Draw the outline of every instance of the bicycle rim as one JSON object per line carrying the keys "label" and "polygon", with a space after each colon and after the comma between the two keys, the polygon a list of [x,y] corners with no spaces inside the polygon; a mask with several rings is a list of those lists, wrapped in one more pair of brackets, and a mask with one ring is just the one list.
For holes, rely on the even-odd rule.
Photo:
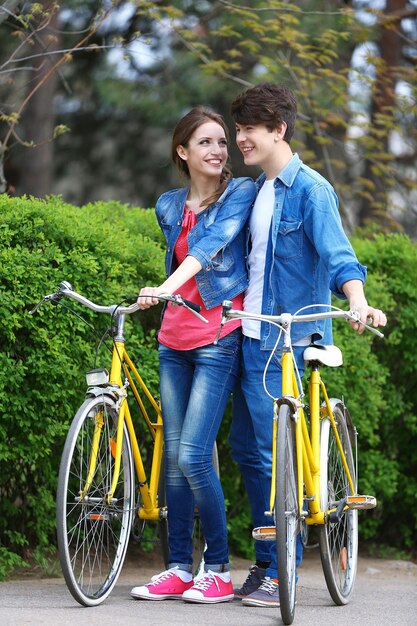
{"label": "bicycle rim", "polygon": [[283,405],[279,411],[278,419],[276,471],[276,498],[275,505],[277,556],[279,583],[280,611],[284,624],[292,624],[294,617],[296,593],[296,549],[297,535],[299,531],[298,497],[297,492],[297,472],[295,438],[295,423],[291,416],[291,412],[289,406]]}
{"label": "bicycle rim", "polygon": [[[114,401],[104,396],[86,400],[75,416],[66,440],[59,472],[57,498],[57,533],[60,562],[67,585],[74,598],[83,606],[95,606],[104,601],[113,589],[121,570],[129,540],[134,502],[134,483],[131,447],[126,428],[124,426],[120,474],[110,505],[107,501],[113,475],[117,420],[117,413]],[[97,451],[97,457],[89,488],[85,488],[90,465],[94,432],[98,423],[102,425]],[[84,490],[84,497],[79,497]]]}
{"label": "bicycle rim", "polygon": [[[358,544],[358,510],[346,510],[337,522],[329,522],[320,527],[319,540],[320,552],[324,575],[329,592],[336,605],[343,605],[348,602],[353,590],[356,575]],[[321,506],[324,511],[334,508],[344,498],[351,493],[346,473],[342,463],[334,432],[328,419],[324,419],[321,423],[321,467],[320,488]],[[344,413],[344,406],[336,405],[333,411],[338,433],[341,441],[352,478],[355,484],[355,469],[353,455]]]}

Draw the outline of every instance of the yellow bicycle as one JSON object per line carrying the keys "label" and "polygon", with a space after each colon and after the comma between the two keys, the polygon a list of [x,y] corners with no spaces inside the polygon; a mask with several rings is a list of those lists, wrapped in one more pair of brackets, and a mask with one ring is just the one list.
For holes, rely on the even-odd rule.
{"label": "yellow bicycle", "polygon": [[[282,395],[273,399],[274,407],[271,495],[269,515],[275,520],[274,526],[253,529],[254,538],[264,540],[276,539],[279,580],[280,611],[284,624],[292,624],[294,617],[296,594],[296,537],[304,532],[307,526],[314,525],[319,529],[319,546],[324,576],[332,599],[338,605],[346,605],[352,593],[356,574],[358,546],[358,509],[368,509],[377,506],[375,497],[357,494],[357,433],[347,409],[341,399],[329,398],[319,370],[322,365],[334,367],[342,365],[342,352],[335,346],[309,345],[304,352],[304,361],[311,369],[306,401],[294,359],[291,341],[291,324],[331,318],[342,318],[359,322],[359,315],[355,312],[349,312],[333,307],[327,311],[316,313],[302,313],[308,306],[294,314],[262,315],[233,310],[229,301],[224,301],[222,324],[231,319],[254,319],[276,325],[280,331],[276,348],[282,335]],[[382,333],[365,323],[366,328],[381,337]]]}
{"label": "yellow bicycle", "polygon": [[[34,313],[44,301],[58,304],[62,298],[70,298],[98,313],[110,315],[113,343],[110,373],[105,369],[94,369],[88,372],[86,398],[74,417],[64,445],[58,479],[56,525],[60,562],[67,585],[74,598],[83,606],[97,606],[108,597],[117,581],[125,558],[131,531],[137,540],[142,539],[146,521],[157,522],[165,564],[168,560],[168,532],[163,469],[163,421],[159,403],[151,394],[126,349],[125,330],[126,317],[139,309],[136,303],[129,306],[112,305],[108,306],[97,305],[75,291],[67,281],[63,281],[57,291],[44,297],[30,313]],[[130,404],[132,398],[138,407],[153,440],[148,478],[132,418]],[[200,307],[176,295],[162,295],[157,297],[187,308],[202,320],[206,321],[198,312]],[[201,531],[196,518],[195,539],[200,540]],[[217,448],[213,452],[213,464],[217,463]]]}

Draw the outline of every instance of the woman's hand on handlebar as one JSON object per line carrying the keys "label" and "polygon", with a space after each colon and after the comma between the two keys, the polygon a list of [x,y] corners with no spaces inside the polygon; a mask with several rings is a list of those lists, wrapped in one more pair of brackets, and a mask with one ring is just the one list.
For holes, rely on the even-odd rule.
{"label": "woman's hand on handlebar", "polygon": [[139,309],[144,310],[149,308],[159,303],[160,301],[156,296],[163,293],[167,294],[166,289],[162,289],[160,285],[160,287],[146,287],[142,288],[138,297],[137,302]]}

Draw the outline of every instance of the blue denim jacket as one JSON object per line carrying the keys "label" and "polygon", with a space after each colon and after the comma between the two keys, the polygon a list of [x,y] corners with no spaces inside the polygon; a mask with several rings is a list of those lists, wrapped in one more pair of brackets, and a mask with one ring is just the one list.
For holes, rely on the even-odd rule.
{"label": "blue denim jacket", "polygon": [[[275,202],[267,252],[263,293],[262,312],[268,314],[293,313],[305,305],[331,303],[331,291],[339,298],[346,299],[341,287],[347,280],[358,279],[365,282],[367,268],[360,264],[343,229],[338,209],[338,200],[333,188],[321,175],[304,164],[296,153],[291,160],[275,180]],[[317,322],[297,323],[292,326],[292,338],[295,342],[306,336],[311,336],[320,343],[332,343],[331,320]],[[261,348],[267,350],[273,349],[279,330],[264,322],[261,327]],[[265,179],[265,173],[255,182],[259,190]],[[307,312],[317,312],[324,309],[315,308]]]}
{"label": "blue denim jacket", "polygon": [[[210,205],[197,215],[197,223],[188,236],[189,254],[196,258],[202,265],[202,269],[195,276],[200,295],[207,309],[217,306],[225,299],[231,299],[246,289],[248,284],[246,261],[246,240],[247,222],[256,194],[255,182],[250,178],[243,177],[230,180],[225,190],[218,200]],[[177,268],[174,253],[174,248],[181,231],[185,203],[189,189],[187,187],[166,192],[158,200],[156,206],[156,215],[167,242],[165,261],[167,277]]]}

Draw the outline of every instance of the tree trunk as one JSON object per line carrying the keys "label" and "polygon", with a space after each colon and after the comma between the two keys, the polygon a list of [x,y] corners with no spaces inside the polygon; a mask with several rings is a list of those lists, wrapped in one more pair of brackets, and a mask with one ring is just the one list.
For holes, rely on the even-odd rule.
{"label": "tree trunk", "polygon": [[[382,21],[379,40],[378,42],[381,61],[376,69],[376,74],[372,98],[370,114],[371,119],[370,126],[375,129],[378,134],[378,154],[389,154],[389,137],[390,127],[383,118],[387,116],[392,117],[396,99],[395,93],[396,81],[395,71],[401,62],[402,52],[401,29],[401,21],[399,17],[397,22],[390,22]],[[384,183],[385,177],[379,173],[373,173],[373,159],[366,159],[364,177],[373,183],[374,189],[374,200],[377,200],[377,206],[371,206],[369,200],[363,200],[360,212],[360,224],[364,225],[376,220],[382,225],[389,226],[392,221],[388,214],[388,189]],[[406,0],[387,0],[385,13],[385,17],[400,15],[406,6]]]}
{"label": "tree trunk", "polygon": [[[40,61],[30,73],[28,83],[28,95],[41,81],[46,80],[27,103],[22,116],[22,126],[24,130],[24,140],[34,146],[23,149],[19,185],[17,190],[19,194],[25,194],[37,197],[43,197],[51,192],[54,172],[54,148],[53,135],[55,123],[54,100],[58,77],[55,71],[45,80],[46,75],[56,60],[56,56],[50,53],[59,49],[59,38],[57,26],[57,13],[55,12],[48,26],[38,32],[34,45],[31,49],[32,54],[41,54]],[[52,5],[48,2],[43,2],[45,11]]]}

